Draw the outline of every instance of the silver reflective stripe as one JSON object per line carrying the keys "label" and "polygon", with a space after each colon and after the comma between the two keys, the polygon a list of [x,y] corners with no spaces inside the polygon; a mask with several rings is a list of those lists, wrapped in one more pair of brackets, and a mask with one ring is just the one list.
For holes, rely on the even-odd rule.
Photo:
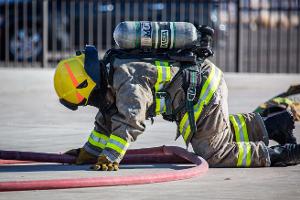
{"label": "silver reflective stripe", "polygon": [[[215,70],[216,74],[213,77],[213,78],[209,84],[208,87],[205,92],[201,97],[200,95],[200,101],[198,101],[198,103],[199,105],[201,101],[205,101],[207,97],[209,94],[209,93],[214,85],[217,84],[218,80],[219,82],[219,74],[222,73],[218,68],[215,68]],[[198,107],[194,107],[194,110],[198,109],[196,108]],[[210,102],[205,102],[205,104],[207,104]]]}
{"label": "silver reflective stripe", "polygon": [[105,147],[106,150],[108,148],[114,150],[116,152],[121,155],[124,155],[125,154],[127,149],[129,145],[129,143],[124,139],[118,136],[112,134],[111,133],[110,138],[108,142]]}
{"label": "silver reflective stripe", "polygon": [[163,113],[164,112],[165,104],[165,98],[162,98],[158,101],[160,101],[160,113]]}
{"label": "silver reflective stripe", "polygon": [[109,151],[105,149],[105,150],[102,151],[102,154],[106,156],[110,162],[115,162],[118,158],[119,157],[115,155]]}
{"label": "silver reflective stripe", "polygon": [[106,145],[109,138],[104,134],[98,132],[94,130],[93,130],[90,135],[88,139],[88,143],[89,142],[91,146],[94,146],[98,148],[104,149]]}
{"label": "silver reflective stripe", "polygon": [[105,145],[107,142],[107,141],[103,139],[98,137],[96,135],[95,136],[93,132],[90,136],[95,142],[101,143]]}
{"label": "silver reflective stripe", "polygon": [[233,115],[233,116],[235,119],[237,123],[239,129],[239,133],[238,133],[240,137],[240,141],[238,142],[245,142],[244,134],[245,134],[243,131],[242,123],[241,122],[237,115]]}
{"label": "silver reflective stripe", "polygon": [[119,142],[115,140],[111,139],[110,139],[108,143],[113,144],[117,146],[123,150],[125,150],[126,152],[127,146],[125,146]]}
{"label": "silver reflective stripe", "polygon": [[97,157],[99,156],[103,149],[97,147],[92,145],[88,142],[86,142],[83,148],[88,152],[93,155]]}
{"label": "silver reflective stripe", "polygon": [[242,142],[244,152],[243,157],[242,166],[247,166],[247,155],[248,149],[246,144],[244,143],[246,142]]}

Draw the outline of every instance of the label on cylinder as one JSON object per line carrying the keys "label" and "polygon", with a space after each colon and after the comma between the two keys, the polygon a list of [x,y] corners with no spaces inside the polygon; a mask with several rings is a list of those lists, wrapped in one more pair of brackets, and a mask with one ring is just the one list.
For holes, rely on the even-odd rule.
{"label": "label on cylinder", "polygon": [[152,27],[151,22],[145,21],[146,22],[141,22],[141,47],[152,47],[152,31],[153,31]]}
{"label": "label on cylinder", "polygon": [[164,48],[166,49],[170,47],[171,40],[172,38],[170,24],[171,26],[171,23],[165,22],[160,22],[158,27],[160,28],[157,30],[160,34],[159,33],[160,37],[158,41],[160,41],[159,44],[160,44],[160,48]]}

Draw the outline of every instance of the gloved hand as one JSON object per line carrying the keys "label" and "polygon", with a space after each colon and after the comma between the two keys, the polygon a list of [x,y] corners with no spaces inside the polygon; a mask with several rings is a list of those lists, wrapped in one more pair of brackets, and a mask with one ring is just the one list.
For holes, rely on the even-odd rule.
{"label": "gloved hand", "polygon": [[88,164],[95,163],[96,161],[96,156],[93,155],[89,153],[83,148],[79,148],[77,149],[73,149],[68,151],[63,154],[65,154],[77,157],[76,160],[75,164],[77,165]]}
{"label": "gloved hand", "polygon": [[78,157],[78,156],[80,152],[80,149],[82,148],[78,148],[76,149],[72,149],[65,152],[64,154],[76,157]]}
{"label": "gloved hand", "polygon": [[105,155],[100,155],[98,158],[98,160],[96,164],[91,167],[93,170],[98,171],[117,171],[119,168],[119,163],[115,162],[113,162],[109,161]]}

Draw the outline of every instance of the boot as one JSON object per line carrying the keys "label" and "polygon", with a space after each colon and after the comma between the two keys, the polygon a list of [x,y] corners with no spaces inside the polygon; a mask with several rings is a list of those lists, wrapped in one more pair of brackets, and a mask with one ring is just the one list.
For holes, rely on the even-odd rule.
{"label": "boot", "polygon": [[287,143],[296,144],[296,139],[293,134],[293,129],[295,128],[294,119],[292,113],[289,111],[285,110],[280,112],[274,113],[264,118],[263,118],[265,126],[267,130],[269,137],[269,139],[273,140],[277,142],[281,145],[283,145]]}
{"label": "boot", "polygon": [[271,166],[276,167],[281,167],[293,165],[300,164],[300,144],[286,144],[283,146],[279,145],[268,148],[271,162]]}

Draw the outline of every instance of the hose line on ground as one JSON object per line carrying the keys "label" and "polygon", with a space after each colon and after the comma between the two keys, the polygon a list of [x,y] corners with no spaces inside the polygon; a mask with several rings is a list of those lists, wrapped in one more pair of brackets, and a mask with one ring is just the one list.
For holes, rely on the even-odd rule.
{"label": "hose line on ground", "polygon": [[[127,164],[125,165],[136,164],[194,164],[195,166],[185,169],[168,172],[164,172],[131,176],[122,176],[118,177],[114,176],[110,177],[107,176],[103,177],[88,178],[66,179],[42,180],[16,181],[0,182],[0,192],[9,191],[40,190],[59,189],[93,187],[107,186],[130,185],[155,183],[172,181],[186,179],[198,176],[204,174],[208,169],[208,164],[204,159],[179,147],[171,146],[163,146],[161,147],[157,147],[141,149],[128,150],[126,155],[120,164]],[[29,161],[38,162],[44,162],[67,163],[71,164],[75,162],[75,158],[71,156],[62,154],[37,153],[29,152],[7,151],[0,151],[0,164],[13,164],[28,163]]]}

